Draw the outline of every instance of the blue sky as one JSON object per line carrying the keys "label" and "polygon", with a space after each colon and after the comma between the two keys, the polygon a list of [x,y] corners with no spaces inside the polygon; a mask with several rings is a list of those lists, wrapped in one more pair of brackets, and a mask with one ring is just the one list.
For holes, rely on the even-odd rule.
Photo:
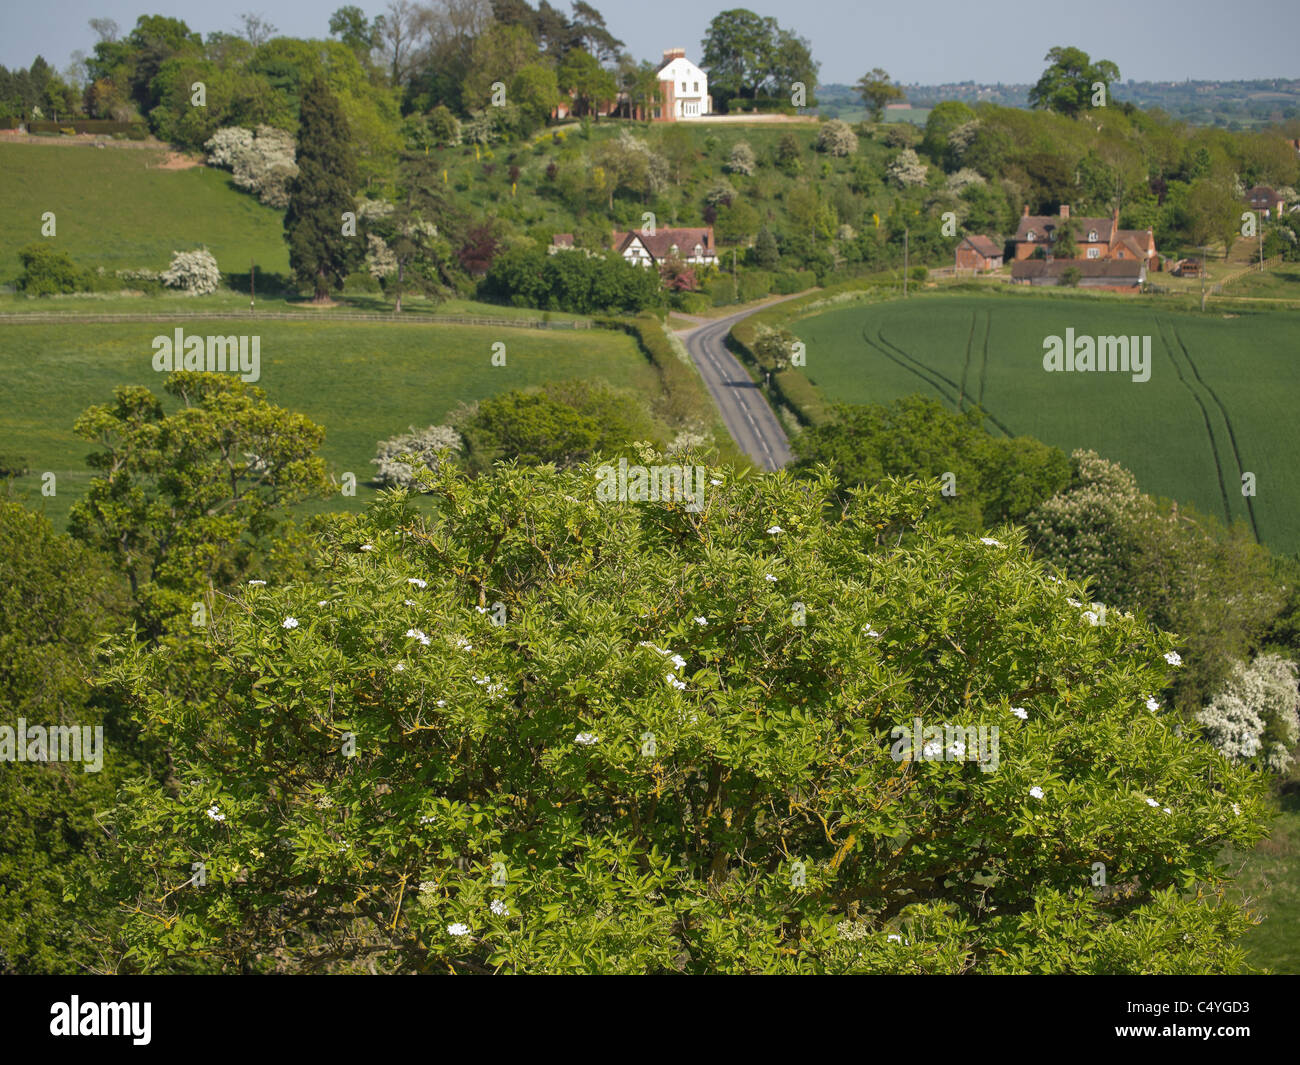
{"label": "blue sky", "polygon": [[[1023,0],[939,0],[866,4],[858,0],[756,0],[743,5],[810,39],[824,81],[850,82],[877,65],[904,83],[933,83],[946,81],[1031,82],[1042,72],[1044,55],[1052,45],[1069,44],[1117,63],[1124,78],[1143,80],[1224,79],[1299,77],[1300,1],[1260,0],[1243,8],[1217,0],[1077,0],[1068,4],[1027,3]],[[87,23],[92,16],[115,18],[125,33],[143,13],[177,16],[201,33],[236,30],[240,11],[255,11],[267,17],[283,34],[326,37],[329,13],[348,0],[238,0],[226,5],[205,0],[52,0],[36,4],[6,0],[0,44],[0,64],[26,67],[37,53],[62,70],[76,48],[89,52],[96,38]],[[665,48],[682,46],[695,58],[709,20],[737,0],[702,5],[698,0],[594,0],[612,30],[638,58],[657,58]],[[371,16],[383,10],[379,0],[357,2]],[[567,0],[552,0],[553,5],[567,10]]]}

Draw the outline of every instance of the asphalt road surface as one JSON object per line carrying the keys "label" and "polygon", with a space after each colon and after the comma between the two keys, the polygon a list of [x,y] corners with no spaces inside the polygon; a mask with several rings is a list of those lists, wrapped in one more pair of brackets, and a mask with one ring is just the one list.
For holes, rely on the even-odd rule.
{"label": "asphalt road surface", "polygon": [[771,303],[722,318],[716,319],[679,333],[720,411],[725,424],[739,447],[762,469],[769,471],[784,467],[793,459],[787,437],[778,419],[745,369],[724,345],[724,339],[733,325],[749,315],[767,307]]}

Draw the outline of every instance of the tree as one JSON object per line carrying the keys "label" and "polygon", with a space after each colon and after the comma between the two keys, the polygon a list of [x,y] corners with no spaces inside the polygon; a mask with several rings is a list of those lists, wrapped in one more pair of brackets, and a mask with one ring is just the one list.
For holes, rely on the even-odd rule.
{"label": "tree", "polygon": [[886,166],[886,174],[891,181],[903,189],[925,185],[927,181],[928,168],[913,149],[905,148]]}
{"label": "tree", "polygon": [[28,295],[39,296],[72,293],[86,288],[87,280],[85,272],[78,268],[65,251],[57,249],[48,243],[36,243],[24,247],[18,252],[22,270],[17,281],[17,287]]}
{"label": "tree", "polygon": [[1089,451],[1074,452],[1070,484],[1026,516],[1025,523],[1039,554],[1075,579],[1093,581],[1094,595],[1113,609],[1142,611],[1155,625],[1181,634],[1187,649],[1188,668],[1181,670],[1173,698],[1189,717],[1224,684],[1235,662],[1246,657],[1284,605],[1284,586],[1273,573],[1268,554],[1240,524],[1230,529],[1185,505],[1162,503],[1139,491],[1132,472]]}
{"label": "tree", "polygon": [[266,403],[264,392],[228,374],[172,371],[164,387],[182,406],[167,414],[159,398],[140,385],[115,388],[113,404],[92,406],[77,420],[73,432],[101,447],[87,459],[95,475],[85,496],[71,507],[70,530],[76,538],[106,554],[129,582],[137,621],[147,633],[158,635],[168,629],[190,629],[193,602],[211,588],[225,588],[242,578],[260,553],[266,552],[287,523],[285,507],[329,491],[323,461],[314,455],[324,431],[303,416]]}
{"label": "tree", "polygon": [[978,120],[974,110],[962,101],[946,100],[936,104],[927,118],[921,149],[936,165],[949,169],[958,161],[959,155],[950,143],[950,137],[954,130]]}
{"label": "tree", "polygon": [[379,24],[369,22],[363,10],[355,5],[347,5],[336,10],[331,16],[329,22],[330,35],[338,38],[358,55],[363,61],[379,43]]}
{"label": "tree", "polygon": [[837,405],[827,421],[807,429],[795,439],[796,470],[809,471],[826,464],[845,487],[874,484],[890,477],[950,478],[940,514],[943,523],[963,532],[977,533],[1008,522],[1018,522],[1070,482],[1071,466],[1066,454],[1031,437],[996,438],[983,427],[984,414],[973,408],[957,414],[933,399],[912,395],[886,405]]}
{"label": "tree", "polygon": [[886,71],[880,68],[876,68],[861,77],[855,87],[859,93],[873,121],[879,122],[888,103],[906,98],[902,88],[894,84]]}
{"label": "tree", "polygon": [[739,141],[732,148],[726,168],[729,172],[750,176],[754,173],[757,164],[754,151],[747,142]]}
{"label": "tree", "polygon": [[703,52],[701,64],[708,74],[712,92],[721,98],[748,94],[754,98],[770,71],[772,42],[777,29],[776,19],[763,17],[745,9],[731,9],[718,14],[711,20],[702,44]]}
{"label": "tree", "polygon": [[[462,88],[463,106],[472,111],[492,105],[493,85],[499,83],[509,86],[515,76],[527,66],[538,61],[540,54],[536,42],[524,26],[493,23],[474,42],[466,76]],[[565,88],[561,81],[560,88]]]}
{"label": "tree", "polygon": [[105,17],[98,17],[89,19],[88,24],[95,33],[100,41],[106,43],[112,43],[117,41],[119,34],[119,27],[115,20]]}
{"label": "tree", "polygon": [[240,17],[243,28],[243,36],[255,49],[277,34],[278,29],[259,13],[244,13]]}
{"label": "tree", "polygon": [[1273,773],[1284,773],[1293,762],[1292,751],[1300,737],[1300,692],[1297,688],[1297,665],[1277,654],[1261,654],[1249,663],[1235,662],[1227,683],[1196,716],[1210,742],[1227,757],[1250,763],[1257,762]]}
{"label": "tree", "polygon": [[818,133],[816,148],[833,156],[843,157],[851,155],[857,151],[858,139],[847,123],[837,119],[831,119],[821,124]]}
{"label": "tree", "polygon": [[1052,48],[1044,58],[1050,64],[1029,93],[1029,101],[1032,107],[1046,109],[1073,117],[1090,107],[1095,93],[1100,85],[1109,102],[1109,86],[1120,78],[1120,71],[1114,63],[1108,60],[1099,60],[1094,64],[1087,53],[1077,48],[1057,46]]}
{"label": "tree", "polygon": [[5,558],[5,579],[0,582],[0,703],[5,727],[16,728],[18,717],[45,727],[102,728],[105,742],[96,746],[101,765],[93,770],[86,749],[81,752],[86,766],[32,763],[5,764],[0,774],[0,969],[7,973],[67,973],[88,971],[100,955],[89,926],[113,919],[106,906],[91,917],[64,902],[64,892],[88,871],[102,833],[95,814],[110,807],[123,774],[138,773],[130,736],[113,714],[114,706],[90,679],[96,670],[96,643],[102,635],[120,630],[128,608],[124,588],[98,553],[54,530],[46,518],[13,501],[0,501],[0,557]]}
{"label": "tree", "polygon": [[765,270],[773,270],[778,264],[780,258],[776,240],[770,230],[765,225],[758,233],[754,249],[754,260],[756,265]]}
{"label": "tree", "polygon": [[614,99],[618,91],[617,81],[612,73],[602,67],[596,58],[582,49],[573,49],[566,55],[557,73],[559,90],[576,93],[574,113],[580,115],[596,111],[603,102]]}
{"label": "tree", "polygon": [[452,245],[449,235],[459,228],[459,218],[431,172],[433,168],[422,156],[414,156],[403,162],[396,201],[372,201],[362,206],[357,215],[363,220],[368,247],[367,264],[372,276],[379,280],[386,294],[395,299],[395,313],[401,313],[403,294],[412,283],[428,296],[452,282],[451,267]]}
{"label": "tree", "polygon": [[300,285],[312,287],[316,303],[327,301],[331,287],[340,290],[347,275],[363,255],[358,240],[343,233],[344,214],[355,210],[354,194],[358,180],[345,120],[338,102],[321,77],[315,77],[305,90],[302,101],[297,160],[298,172],[289,185],[289,203],[284,222],[291,267]]}
{"label": "tree", "polygon": [[[146,729],[171,743],[187,771],[175,795],[147,780],[134,782],[113,814],[108,863],[126,927],[111,945],[148,973],[203,959],[216,971],[415,972],[1153,973],[1242,971],[1248,917],[1218,858],[1226,845],[1248,849],[1264,836],[1266,801],[1260,781],[1143,705],[1168,680],[1173,640],[1132,618],[1090,627],[1067,600],[1079,587],[1053,584],[1011,531],[987,538],[943,535],[925,521],[936,487],[889,482],[854,494],[826,520],[833,482],[703,469],[701,514],[680,499],[640,503],[634,467],[620,496],[617,468],[503,468],[471,480],[448,464],[430,476],[432,514],[397,492],[325,529],[302,579],[235,592],[181,671],[165,671],[175,652],[120,649],[109,673]],[[158,891],[188,875],[196,855],[207,864],[206,888]],[[1088,889],[1098,859],[1124,895]],[[663,457],[646,448],[640,463],[662,469]]]}
{"label": "tree", "polygon": [[408,72],[410,53],[413,46],[417,8],[408,0],[389,0],[385,13],[376,17],[374,24],[374,30],[389,66],[391,86],[396,87],[402,85]]}

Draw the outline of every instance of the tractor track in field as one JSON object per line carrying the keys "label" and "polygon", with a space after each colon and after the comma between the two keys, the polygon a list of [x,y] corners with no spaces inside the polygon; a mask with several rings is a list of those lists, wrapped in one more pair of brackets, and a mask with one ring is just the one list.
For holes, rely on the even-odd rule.
{"label": "tractor track in field", "polygon": [[1196,390],[1185,376],[1164,333],[1164,323],[1156,317],[1157,334],[1165,351],[1173,366],[1180,382],[1187,390],[1201,410],[1217,473],[1226,522],[1231,525],[1232,520],[1230,506],[1218,444],[1206,406]]}
{"label": "tractor track in field", "polygon": [[[957,410],[962,409],[956,403],[953,393],[960,393],[960,386],[945,374],[922,362],[904,349],[885,338],[882,331],[877,330],[877,340],[872,340],[864,326],[863,333],[864,340],[898,365],[919,377],[937,391],[942,397],[955,405]],[[978,405],[990,422],[997,426],[1008,438],[1015,435],[996,415],[986,410],[981,403]],[[951,387],[950,391],[931,378],[945,382]],[[985,344],[985,361],[987,358],[987,334]]]}
{"label": "tractor track in field", "polygon": [[[983,404],[988,365],[988,348],[991,329],[991,315],[988,309],[984,307],[985,321],[985,328],[982,346],[982,357],[979,384],[979,391],[977,403],[983,410]],[[1013,435],[1003,425],[1003,430],[1009,436]]]}
{"label": "tractor track in field", "polygon": [[971,321],[966,348],[958,402],[958,412],[962,411],[962,404],[966,396],[966,387],[970,366],[971,356],[978,316],[978,311],[972,310],[971,315]]}
{"label": "tractor track in field", "polygon": [[[1196,379],[1214,401],[1223,417],[1239,475],[1246,472],[1229,414],[1226,407],[1212,387],[1205,381],[1191,356],[1186,344],[1175,326],[1171,322],[1170,329]],[[1244,496],[1253,534],[1257,543],[1261,543],[1252,496]]]}

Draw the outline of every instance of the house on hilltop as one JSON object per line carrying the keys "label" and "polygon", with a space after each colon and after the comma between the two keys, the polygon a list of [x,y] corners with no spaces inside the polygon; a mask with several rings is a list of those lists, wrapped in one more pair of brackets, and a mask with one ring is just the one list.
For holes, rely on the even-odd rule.
{"label": "house on hilltop", "polygon": [[712,102],[708,92],[708,77],[704,71],[686,58],[684,49],[676,48],[664,51],[661,66],[657,73],[660,101],[654,109],[653,118],[659,121],[674,121],[695,119],[710,114],[712,110]]}
{"label": "house on hilltop", "polygon": [[1119,227],[1117,209],[1109,217],[1071,217],[1069,204],[1061,204],[1058,216],[1031,216],[1026,204],[1015,235],[1014,261],[1019,262],[1030,259],[1041,248],[1049,255],[1058,258],[1052,250],[1064,225],[1073,223],[1078,260],[1107,261],[1140,260],[1148,270],[1161,268],[1152,230],[1126,230]]}
{"label": "house on hilltop", "polygon": [[652,235],[641,231],[613,231],[613,250],[629,262],[645,266],[658,265],[671,259],[693,265],[716,265],[718,261],[712,226],[696,228],[659,228]]}

